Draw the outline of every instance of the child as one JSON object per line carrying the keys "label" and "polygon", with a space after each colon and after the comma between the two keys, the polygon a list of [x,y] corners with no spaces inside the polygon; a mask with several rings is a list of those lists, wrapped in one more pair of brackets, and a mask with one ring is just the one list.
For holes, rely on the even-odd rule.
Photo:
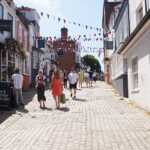
{"label": "child", "polygon": [[52,90],[52,94],[56,103],[56,108],[60,108],[60,100],[62,93],[63,89],[61,79],[59,76],[59,71],[55,71],[54,74],[54,76],[52,80],[51,86]]}

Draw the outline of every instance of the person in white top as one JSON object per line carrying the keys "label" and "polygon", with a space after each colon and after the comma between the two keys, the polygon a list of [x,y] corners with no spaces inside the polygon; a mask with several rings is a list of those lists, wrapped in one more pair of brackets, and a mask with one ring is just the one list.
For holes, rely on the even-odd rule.
{"label": "person in white top", "polygon": [[70,87],[71,96],[72,98],[72,89],[74,89],[74,98],[76,98],[76,92],[78,80],[78,74],[76,73],[74,68],[72,68],[72,69],[68,76],[70,86],[69,89]]}
{"label": "person in white top", "polygon": [[[24,106],[24,103],[22,93],[23,80],[23,76],[19,73],[21,71],[17,68],[16,67],[15,74],[12,75],[12,81],[14,85],[14,89],[16,102],[17,107],[19,107],[19,104],[23,106]],[[20,100],[20,104],[19,101],[18,100]]]}

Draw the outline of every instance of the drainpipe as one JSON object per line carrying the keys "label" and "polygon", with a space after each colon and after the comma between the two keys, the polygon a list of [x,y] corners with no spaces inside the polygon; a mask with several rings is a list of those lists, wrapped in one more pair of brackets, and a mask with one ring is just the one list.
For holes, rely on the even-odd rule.
{"label": "drainpipe", "polygon": [[147,14],[147,0],[145,0],[145,11]]}

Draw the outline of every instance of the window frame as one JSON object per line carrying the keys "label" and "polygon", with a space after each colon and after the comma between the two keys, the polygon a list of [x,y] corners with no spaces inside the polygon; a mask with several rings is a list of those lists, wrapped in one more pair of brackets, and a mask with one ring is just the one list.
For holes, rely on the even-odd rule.
{"label": "window frame", "polygon": [[[136,56],[132,58],[132,80],[133,84],[132,82],[132,87],[133,91],[135,91],[139,89],[139,79],[138,66],[138,56]],[[137,81],[135,80],[136,74],[137,76]],[[136,60],[136,64],[135,62]],[[137,83],[135,83],[136,81]],[[135,85],[137,84],[137,86]],[[137,66],[136,67],[136,65],[137,65]]]}

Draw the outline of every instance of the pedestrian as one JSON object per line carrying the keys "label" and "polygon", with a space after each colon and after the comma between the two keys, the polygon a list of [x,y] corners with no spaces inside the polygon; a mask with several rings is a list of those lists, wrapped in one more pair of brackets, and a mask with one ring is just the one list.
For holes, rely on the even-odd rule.
{"label": "pedestrian", "polygon": [[91,86],[92,88],[93,78],[93,72],[91,70],[87,73],[89,73],[89,86]]}
{"label": "pedestrian", "polygon": [[89,75],[87,71],[85,71],[84,76],[85,81],[86,85],[86,87],[88,87],[89,81]]}
{"label": "pedestrian", "polygon": [[80,72],[78,72],[79,80],[79,87],[83,88],[82,87],[83,77],[83,72],[80,68]]}
{"label": "pedestrian", "polygon": [[50,86],[52,87],[50,87],[52,90],[52,94],[56,103],[56,108],[60,108],[60,99],[62,94],[63,88],[61,80],[59,71],[55,71],[54,74],[54,78],[53,76],[52,82]]}
{"label": "pedestrian", "polygon": [[60,68],[59,72],[59,76],[63,84],[63,72]]}
{"label": "pedestrian", "polygon": [[75,70],[76,69],[72,68],[70,73],[69,74],[68,78],[69,80],[69,84],[71,85],[69,85],[71,96],[70,94],[71,98],[73,96],[72,91],[73,88],[74,90],[74,98],[76,98],[76,92],[78,80],[78,75]]}
{"label": "pedestrian", "polygon": [[64,71],[63,77],[64,83],[64,88],[67,88],[68,75],[67,71],[65,69]]}
{"label": "pedestrian", "polygon": [[[15,74],[12,75],[12,82],[14,85],[14,89],[16,104],[16,105],[18,108],[20,104],[21,106],[24,107],[24,103],[22,93],[23,81],[23,77],[20,73],[20,72],[19,68],[16,68],[15,70]],[[19,102],[20,100],[20,103]]]}
{"label": "pedestrian", "polygon": [[93,80],[96,84],[97,77],[97,74],[95,69],[93,75]]}
{"label": "pedestrian", "polygon": [[51,70],[49,72],[49,82],[51,83],[53,76],[53,74],[55,70],[54,66],[52,66]]}
{"label": "pedestrian", "polygon": [[37,93],[38,101],[40,104],[40,108],[43,109],[45,108],[45,104],[44,101],[46,101],[45,94],[44,96],[45,92],[45,88],[46,82],[45,83],[46,78],[43,74],[43,71],[41,70],[39,70],[38,75],[36,77],[36,81]]}

